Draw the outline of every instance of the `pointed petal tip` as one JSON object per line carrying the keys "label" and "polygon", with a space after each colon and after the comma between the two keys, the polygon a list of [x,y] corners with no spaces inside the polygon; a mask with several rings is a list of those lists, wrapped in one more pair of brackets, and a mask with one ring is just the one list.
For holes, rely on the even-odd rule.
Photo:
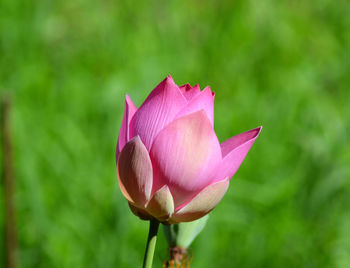
{"label": "pointed petal tip", "polygon": [[193,88],[193,89],[197,89],[200,90],[200,88],[199,84],[196,84]]}
{"label": "pointed petal tip", "polygon": [[256,139],[259,135],[261,132],[263,127],[261,126],[258,127],[253,129],[245,132],[246,133],[255,132],[255,134],[250,138],[252,139]]}
{"label": "pointed petal tip", "polygon": [[161,86],[164,87],[168,86],[175,87],[173,86],[178,87],[174,81],[171,75],[170,74],[166,76],[158,85],[154,90],[153,88],[153,90],[150,95],[151,95],[153,91],[155,91],[157,87]]}
{"label": "pointed petal tip", "polygon": [[260,126],[255,129],[257,131],[256,138],[259,136],[263,128],[264,127]]}
{"label": "pointed petal tip", "polygon": [[126,104],[127,104],[130,106],[131,104],[133,109],[135,107],[136,109],[136,106],[133,101],[129,94],[127,93],[125,96],[125,100]]}
{"label": "pointed petal tip", "polygon": [[171,75],[170,74],[164,79],[168,82],[172,82],[171,83],[175,84],[175,83]]}
{"label": "pointed petal tip", "polygon": [[221,144],[222,159],[221,168],[219,169],[217,178],[220,179],[226,177],[232,178],[240,166],[254,143],[259,135],[261,131],[262,127],[261,126],[254,129],[245,132],[235,136],[227,140]]}
{"label": "pointed petal tip", "polygon": [[242,143],[237,146],[238,147],[242,146],[251,141],[256,139],[258,137],[262,130],[262,126],[259,126],[259,127],[252,129],[237,135],[230,139],[238,137],[243,137]]}
{"label": "pointed petal tip", "polygon": [[124,113],[121,126],[120,128],[119,135],[117,143],[117,146],[116,159],[118,159],[118,156],[125,145],[128,142],[129,138],[130,122],[137,110],[137,108],[128,94],[126,94],[125,99],[125,104]]}
{"label": "pointed petal tip", "polygon": [[132,101],[130,96],[131,95],[127,94],[125,96],[125,102],[127,102],[127,103],[131,101]]}
{"label": "pointed petal tip", "polygon": [[132,141],[139,143],[139,142],[143,144],[141,139],[139,135],[134,136],[132,139],[129,140]]}
{"label": "pointed petal tip", "polygon": [[168,186],[169,185],[165,185],[160,189],[163,189],[165,191],[169,191],[170,193],[170,190]]}
{"label": "pointed petal tip", "polygon": [[137,146],[145,147],[145,146],[141,139],[139,135],[137,135],[135,136],[128,141],[128,143],[131,143],[139,145]]}
{"label": "pointed petal tip", "polygon": [[173,121],[178,113],[186,106],[187,102],[186,98],[183,95],[179,88],[174,82],[170,76],[167,76],[161,83],[156,86],[137,111],[130,122],[130,138],[138,134],[141,138],[148,150],[151,146],[154,139],[161,130],[172,121]]}
{"label": "pointed petal tip", "polygon": [[174,202],[173,197],[167,185],[164,185],[163,187],[158,190],[154,193],[146,207],[146,210],[153,216],[159,220],[163,221],[167,219],[173,214],[174,210]]}
{"label": "pointed petal tip", "polygon": [[211,90],[211,87],[210,86],[206,86],[203,90],[203,91],[208,90],[211,92],[211,96],[212,96],[214,100],[215,96],[215,92]]}
{"label": "pointed petal tip", "polygon": [[180,89],[184,91],[185,92],[186,92],[192,89],[192,86],[188,83],[185,84],[180,86]]}

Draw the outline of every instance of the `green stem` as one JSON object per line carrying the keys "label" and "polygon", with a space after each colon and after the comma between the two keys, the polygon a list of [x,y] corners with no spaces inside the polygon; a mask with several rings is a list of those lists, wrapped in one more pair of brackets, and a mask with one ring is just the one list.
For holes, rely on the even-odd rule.
{"label": "green stem", "polygon": [[159,226],[159,222],[156,220],[150,220],[150,224],[148,237],[146,249],[144,257],[143,268],[151,268],[152,266],[153,259],[155,248],[157,237],[158,230]]}

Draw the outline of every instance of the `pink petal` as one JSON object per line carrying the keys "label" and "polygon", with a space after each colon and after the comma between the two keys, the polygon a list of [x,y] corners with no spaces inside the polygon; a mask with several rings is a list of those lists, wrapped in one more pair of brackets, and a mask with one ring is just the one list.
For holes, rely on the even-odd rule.
{"label": "pink petal", "polygon": [[198,84],[193,87],[189,86],[191,85],[187,83],[179,88],[188,101],[192,99],[194,97],[200,93],[200,88]]}
{"label": "pink petal", "polygon": [[233,137],[227,140],[221,144],[221,148],[222,154],[223,159],[219,169],[218,170],[219,173],[217,179],[227,178],[225,177],[231,178],[236,172],[240,166],[247,154],[253,144],[261,131],[262,127],[259,127],[243,133]]}
{"label": "pink petal", "polygon": [[174,211],[174,203],[173,198],[169,189],[167,185],[164,185],[164,186],[157,191],[156,191],[147,205],[146,210],[153,216],[159,220],[163,221],[164,220],[168,219],[170,216]]}
{"label": "pink petal", "polygon": [[152,164],[147,150],[139,137],[137,136],[130,140],[124,147],[120,154],[118,162],[118,178],[120,187],[122,192],[127,199],[135,206],[142,208],[149,201],[151,193],[152,187],[152,181],[153,177]]}
{"label": "pink petal", "polygon": [[198,219],[202,217],[208,213],[217,206],[226,192],[228,188],[229,184],[229,179],[224,179],[224,180],[211,184],[205,188],[200,192],[187,204],[175,212],[171,217],[171,222],[185,222],[192,221]]}
{"label": "pink petal", "polygon": [[167,125],[172,121],[179,112],[185,106],[187,102],[178,87],[170,76],[169,76],[159,84],[151,93],[135,114],[130,123],[130,138],[139,135],[148,150],[149,150],[157,134]]}
{"label": "pink petal", "polygon": [[117,144],[116,159],[116,161],[118,161],[118,157],[121,151],[129,139],[129,124],[133,116],[137,110],[137,108],[129,96],[130,95],[126,95],[125,102],[125,107],[124,114]]}
{"label": "pink petal", "polygon": [[205,112],[202,110],[175,120],[159,133],[154,142],[151,149],[150,154],[154,170],[154,191],[160,188],[164,185],[168,185],[173,196],[176,207],[185,202],[199,191],[209,184],[215,175],[216,168],[221,161],[221,152],[219,143],[210,121],[207,117]]}
{"label": "pink petal", "polygon": [[214,99],[213,94],[210,89],[210,87],[206,87],[204,90],[191,99],[184,109],[177,115],[177,118],[203,109],[204,110],[212,125],[214,124]]}

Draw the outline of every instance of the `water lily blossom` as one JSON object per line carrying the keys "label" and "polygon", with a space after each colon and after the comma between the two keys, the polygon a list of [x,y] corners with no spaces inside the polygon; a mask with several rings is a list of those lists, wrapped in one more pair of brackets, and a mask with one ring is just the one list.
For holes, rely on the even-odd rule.
{"label": "water lily blossom", "polygon": [[200,218],[215,208],[226,192],[231,178],[236,172],[261,131],[261,126],[233,137],[220,144],[214,130],[214,94],[208,86],[201,91],[198,85],[192,87],[188,84],[180,87],[175,84],[172,78],[168,76],[153,90],[141,106],[137,108],[128,95],[125,101],[125,111],[118,139],[116,156],[119,186],[129,205],[134,214],[145,220],[154,219],[166,223],[175,223],[192,221]]}

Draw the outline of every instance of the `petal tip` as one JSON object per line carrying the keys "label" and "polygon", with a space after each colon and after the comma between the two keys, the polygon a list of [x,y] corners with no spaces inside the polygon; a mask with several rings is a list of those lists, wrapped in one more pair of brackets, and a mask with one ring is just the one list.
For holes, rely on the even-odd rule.
{"label": "petal tip", "polygon": [[162,221],[166,220],[173,214],[174,210],[174,202],[173,197],[167,184],[162,187],[154,193],[146,207],[146,210],[153,216],[159,220]]}
{"label": "petal tip", "polygon": [[125,96],[125,100],[126,102],[130,102],[131,100],[131,98],[129,94],[126,94]]}
{"label": "petal tip", "polygon": [[175,84],[175,83],[171,75],[169,74],[165,79],[166,82],[169,82]]}
{"label": "petal tip", "polygon": [[188,83],[185,84],[181,86],[180,85],[180,89],[182,89],[186,92],[192,89],[192,86]]}
{"label": "petal tip", "polygon": [[256,132],[255,135],[250,139],[255,139],[259,136],[261,132],[263,127],[261,126],[258,127],[247,132]]}

